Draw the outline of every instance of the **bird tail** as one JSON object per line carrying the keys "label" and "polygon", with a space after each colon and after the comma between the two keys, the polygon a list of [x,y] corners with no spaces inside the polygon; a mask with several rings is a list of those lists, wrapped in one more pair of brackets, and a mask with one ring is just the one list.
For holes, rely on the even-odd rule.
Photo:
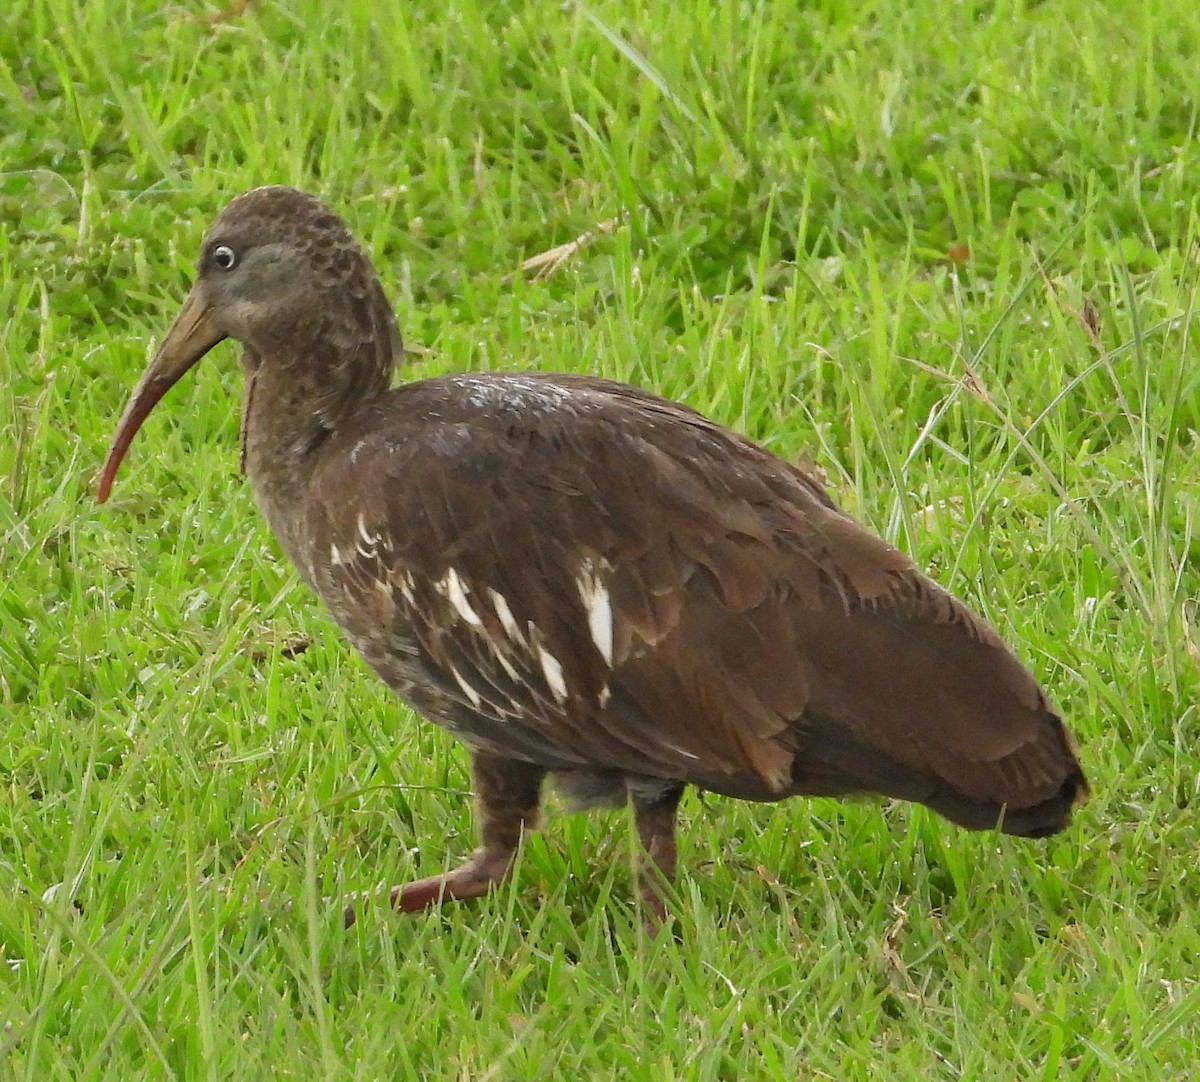
{"label": "bird tail", "polygon": [[[1054,834],[1068,826],[1074,809],[1088,800],[1089,790],[1068,732],[1053,711],[1042,712],[1040,739],[1022,749],[1004,769],[1020,776],[1034,770],[1044,777],[1053,774],[1053,788],[1043,783],[1040,797],[1029,804],[1000,799],[993,793],[983,795],[977,787],[926,765],[904,762],[880,747],[862,741],[847,725],[830,717],[811,714],[806,751],[794,760],[793,794],[841,796],[857,793],[872,793],[922,804],[959,826],[972,830],[998,830],[1009,835],[1037,838]],[[1028,788],[1017,784],[1014,794]]]}
{"label": "bird tail", "polygon": [[986,800],[949,788],[943,780],[922,802],[956,824],[972,830],[986,830],[998,827],[1004,834],[1032,838],[1047,837],[1065,829],[1070,823],[1074,809],[1088,801],[1089,790],[1081,767],[1075,757],[1069,736],[1058,717],[1048,711],[1044,718],[1047,729],[1046,740],[1056,746],[1053,757],[1061,763],[1061,781],[1052,795],[1028,806],[1017,806]]}

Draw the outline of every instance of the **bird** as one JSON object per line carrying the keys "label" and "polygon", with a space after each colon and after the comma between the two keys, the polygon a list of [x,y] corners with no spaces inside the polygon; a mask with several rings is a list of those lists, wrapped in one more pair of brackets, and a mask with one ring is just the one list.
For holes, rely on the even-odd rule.
{"label": "bird", "polygon": [[[922,804],[962,828],[1038,838],[1063,830],[1089,792],[1073,738],[1040,685],[991,625],[917,569],[910,557],[841,510],[811,472],[688,407],[628,384],[589,375],[537,371],[460,373],[393,384],[404,357],[397,321],[374,266],[340,216],[315,195],[273,184],[234,196],[205,231],[192,288],[128,400],[100,475],[97,498],[103,503],[134,436],[157,403],[197,362],[227,338],[241,345],[240,466],[281,549],[365,662],[406,704],[462,741],[470,755],[479,845],[465,862],[443,873],[391,887],[390,906],[405,913],[483,894],[508,877],[523,836],[537,827],[547,778],[576,809],[629,805],[640,844],[636,883],[644,920],[655,928],[668,918],[665,897],[676,874],[678,805],[687,787],[749,801],[871,795]],[[345,904],[344,921],[352,925],[368,903],[363,895]]]}

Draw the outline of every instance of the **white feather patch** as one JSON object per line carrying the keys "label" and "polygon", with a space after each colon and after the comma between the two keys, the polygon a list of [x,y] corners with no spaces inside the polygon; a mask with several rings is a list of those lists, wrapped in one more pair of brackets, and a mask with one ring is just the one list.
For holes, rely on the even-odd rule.
{"label": "white feather patch", "polygon": [[543,647],[539,645],[538,652],[542,670],[549,688],[557,702],[564,703],[568,697],[568,690],[566,685],[564,673],[561,663]]}
{"label": "white feather patch", "polygon": [[489,637],[487,642],[492,654],[499,663],[509,677],[515,682],[520,682],[520,677],[517,671],[505,655]]}
{"label": "white feather patch", "polygon": [[483,622],[468,600],[467,587],[455,569],[451,567],[447,572],[444,579],[444,591],[451,604],[461,617],[469,624],[478,626]]}
{"label": "white feather patch", "polygon": [[478,709],[481,705],[482,699],[480,695],[464,678],[457,670],[451,666],[450,671],[455,680],[471,702],[474,707]]}
{"label": "white feather patch", "polygon": [[357,517],[357,527],[360,540],[356,541],[355,549],[362,558],[370,559],[376,557],[376,548],[383,537],[382,533],[372,536],[367,529],[361,512]]}
{"label": "white feather patch", "polygon": [[373,536],[367,531],[364,519],[361,513],[357,517],[357,525],[358,531],[364,542],[369,546],[374,546],[379,540],[379,535]]}
{"label": "white feather patch", "polygon": [[412,576],[409,572],[402,570],[395,573],[394,580],[397,587],[407,603],[411,605],[414,603],[413,587],[414,583]]}
{"label": "white feather patch", "polygon": [[600,570],[591,559],[585,559],[581,565],[581,570],[576,585],[587,614],[589,631],[593,642],[607,664],[612,666],[614,629],[610,594],[600,577]]}
{"label": "white feather patch", "polygon": [[524,643],[524,638],[507,602],[503,595],[493,589],[489,588],[488,593],[491,603],[505,633],[514,641],[520,643]]}

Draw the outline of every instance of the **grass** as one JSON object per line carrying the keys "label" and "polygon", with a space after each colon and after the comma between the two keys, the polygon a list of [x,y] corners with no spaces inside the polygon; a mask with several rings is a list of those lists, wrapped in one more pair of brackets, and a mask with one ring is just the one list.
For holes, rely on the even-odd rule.
{"label": "grass", "polygon": [[[0,31],[0,810],[0,1078],[99,1078],[1192,1079],[1200,1034],[1200,718],[1197,706],[1200,379],[1195,74],[1200,11],[1186,0],[1096,4],[1083,0],[798,4],[715,0],[703,18],[685,5],[452,1],[439,5],[267,1],[169,6],[143,0],[10,0]],[[411,376],[461,369],[578,369],[626,379],[681,399],[793,457],[811,453],[842,502],[994,621],[1046,683],[1078,735],[1096,796],[1069,832],[1043,843],[964,833],[910,806],[806,801],[763,807],[691,797],[685,805],[676,939],[645,940],[630,907],[630,836],[622,816],[552,817],[507,887],[481,903],[341,930],[321,897],[438,870],[473,845],[464,754],[448,736],[409,716],[365,671],[279,557],[236,472],[237,369],[226,345],[175,390],[143,430],[107,507],[92,500],[97,469],[126,394],[186,287],[203,226],[235,191],[271,180],[304,185],[339,207],[377,260],[411,346]],[[563,244],[562,261],[523,271],[522,262]]]}

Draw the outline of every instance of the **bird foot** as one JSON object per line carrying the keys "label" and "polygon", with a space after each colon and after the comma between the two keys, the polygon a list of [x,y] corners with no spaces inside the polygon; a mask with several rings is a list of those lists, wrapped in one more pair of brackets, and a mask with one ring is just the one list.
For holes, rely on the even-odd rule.
{"label": "bird foot", "polygon": [[669,922],[669,914],[664,900],[658,890],[653,886],[645,885],[641,891],[642,899],[641,914],[643,927],[648,937],[655,938]]}
{"label": "bird foot", "polygon": [[[404,913],[415,912],[432,907],[446,901],[466,899],[481,896],[506,878],[511,862],[511,854],[491,855],[481,851],[464,864],[442,875],[433,876],[394,886],[390,889],[388,898],[391,908]],[[372,894],[365,892],[353,896],[344,909],[344,927],[349,928],[355,924],[360,914],[375,899]]]}

